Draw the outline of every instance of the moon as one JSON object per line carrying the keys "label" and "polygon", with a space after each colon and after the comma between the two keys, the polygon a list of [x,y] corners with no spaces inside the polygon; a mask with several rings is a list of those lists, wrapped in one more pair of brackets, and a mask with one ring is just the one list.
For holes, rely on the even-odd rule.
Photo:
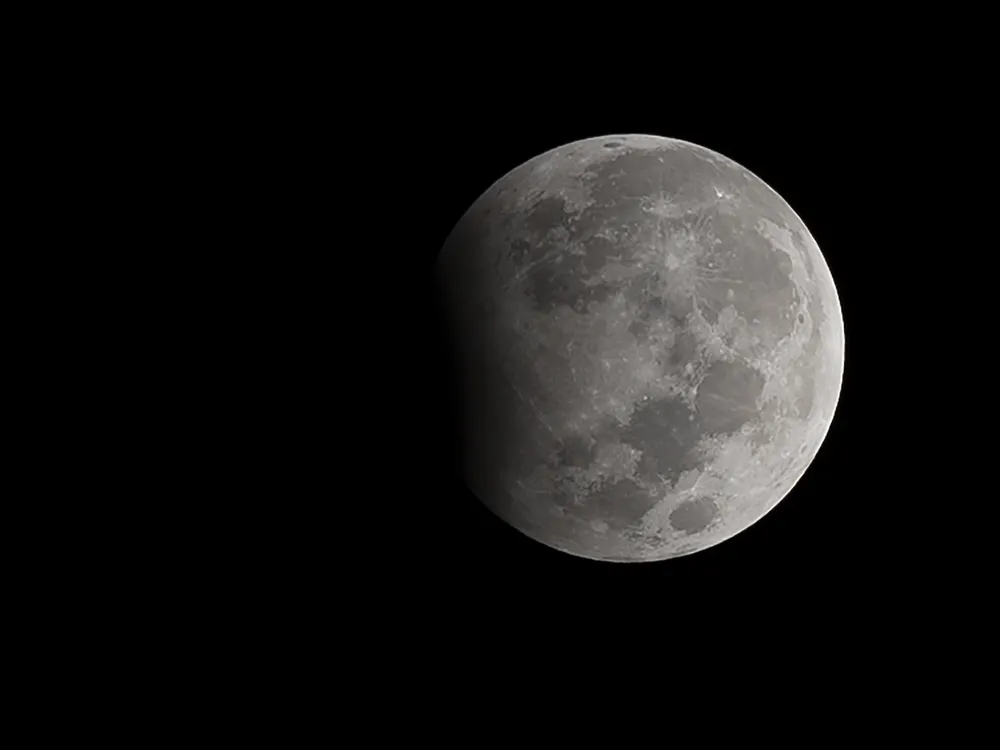
{"label": "moon", "polygon": [[785,497],[816,457],[833,419],[842,385],[845,337],[839,298],[829,267],[812,235],[790,206],[762,180],[729,158],[694,143],[651,135],[632,134],[587,138],[542,153],[504,175],[474,202],[448,236],[435,267],[453,337],[460,379],[465,481],[476,496],[499,517],[534,540],[572,555],[617,562],[655,561],[693,553],[718,544],[752,525]]}

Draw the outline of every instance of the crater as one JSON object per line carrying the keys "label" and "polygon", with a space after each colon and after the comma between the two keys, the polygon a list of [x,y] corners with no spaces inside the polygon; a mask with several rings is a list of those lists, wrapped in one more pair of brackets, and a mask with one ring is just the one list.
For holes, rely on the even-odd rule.
{"label": "crater", "polygon": [[615,141],[608,141],[603,144],[603,148],[617,148],[623,145],[621,142]]}
{"label": "crater", "polygon": [[670,525],[677,530],[689,534],[697,533],[703,531],[710,526],[718,514],[719,509],[717,504],[710,497],[702,497],[680,503],[669,515]]}

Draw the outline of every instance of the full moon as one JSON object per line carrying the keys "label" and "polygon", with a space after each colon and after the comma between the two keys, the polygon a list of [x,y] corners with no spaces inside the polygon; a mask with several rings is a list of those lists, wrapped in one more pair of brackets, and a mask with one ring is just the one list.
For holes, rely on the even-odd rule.
{"label": "full moon", "polygon": [[724,541],[753,524],[784,498],[808,468],[826,436],[839,399],[844,367],[844,328],[836,286],[820,249],[801,219],[775,191],[744,167],[711,150],[685,141],[647,135],[617,135],[579,140],[536,156],[503,176],[475,201],[448,236],[436,265],[461,375],[465,482],[484,504],[506,522],[540,543],[585,558],[626,562],[653,561],[694,553]]}

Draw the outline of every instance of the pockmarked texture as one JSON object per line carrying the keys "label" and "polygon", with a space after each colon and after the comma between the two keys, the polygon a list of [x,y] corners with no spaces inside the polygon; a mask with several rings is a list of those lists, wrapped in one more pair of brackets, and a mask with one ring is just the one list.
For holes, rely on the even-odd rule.
{"label": "pockmarked texture", "polygon": [[715,152],[687,142],[645,135],[621,135],[577,141],[537,156],[501,178],[472,205],[447,239],[436,266],[457,340],[464,381],[466,481],[475,494],[500,517],[539,542],[576,555],[614,561],[659,560],[705,549],[747,528],[777,504],[805,472],[826,435],[838,401],[843,374],[844,330],[837,292],[827,264],[808,229],[783,199],[748,170]]}

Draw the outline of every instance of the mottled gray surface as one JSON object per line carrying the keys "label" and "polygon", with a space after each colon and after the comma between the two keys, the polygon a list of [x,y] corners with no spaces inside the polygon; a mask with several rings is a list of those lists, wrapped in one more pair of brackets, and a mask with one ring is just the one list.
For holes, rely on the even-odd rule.
{"label": "mottled gray surface", "polygon": [[836,289],[822,254],[801,220],[775,192],[746,169],[719,154],[687,142],[642,135],[620,135],[574,142],[540,155],[505,175],[476,201],[449,236],[438,262],[465,367],[467,482],[480,499],[503,519],[538,541],[573,554],[615,561],[657,560],[689,553],[716,544],[752,524],[784,497],[808,467],[823,441],[836,407],[843,373],[844,331]]}

